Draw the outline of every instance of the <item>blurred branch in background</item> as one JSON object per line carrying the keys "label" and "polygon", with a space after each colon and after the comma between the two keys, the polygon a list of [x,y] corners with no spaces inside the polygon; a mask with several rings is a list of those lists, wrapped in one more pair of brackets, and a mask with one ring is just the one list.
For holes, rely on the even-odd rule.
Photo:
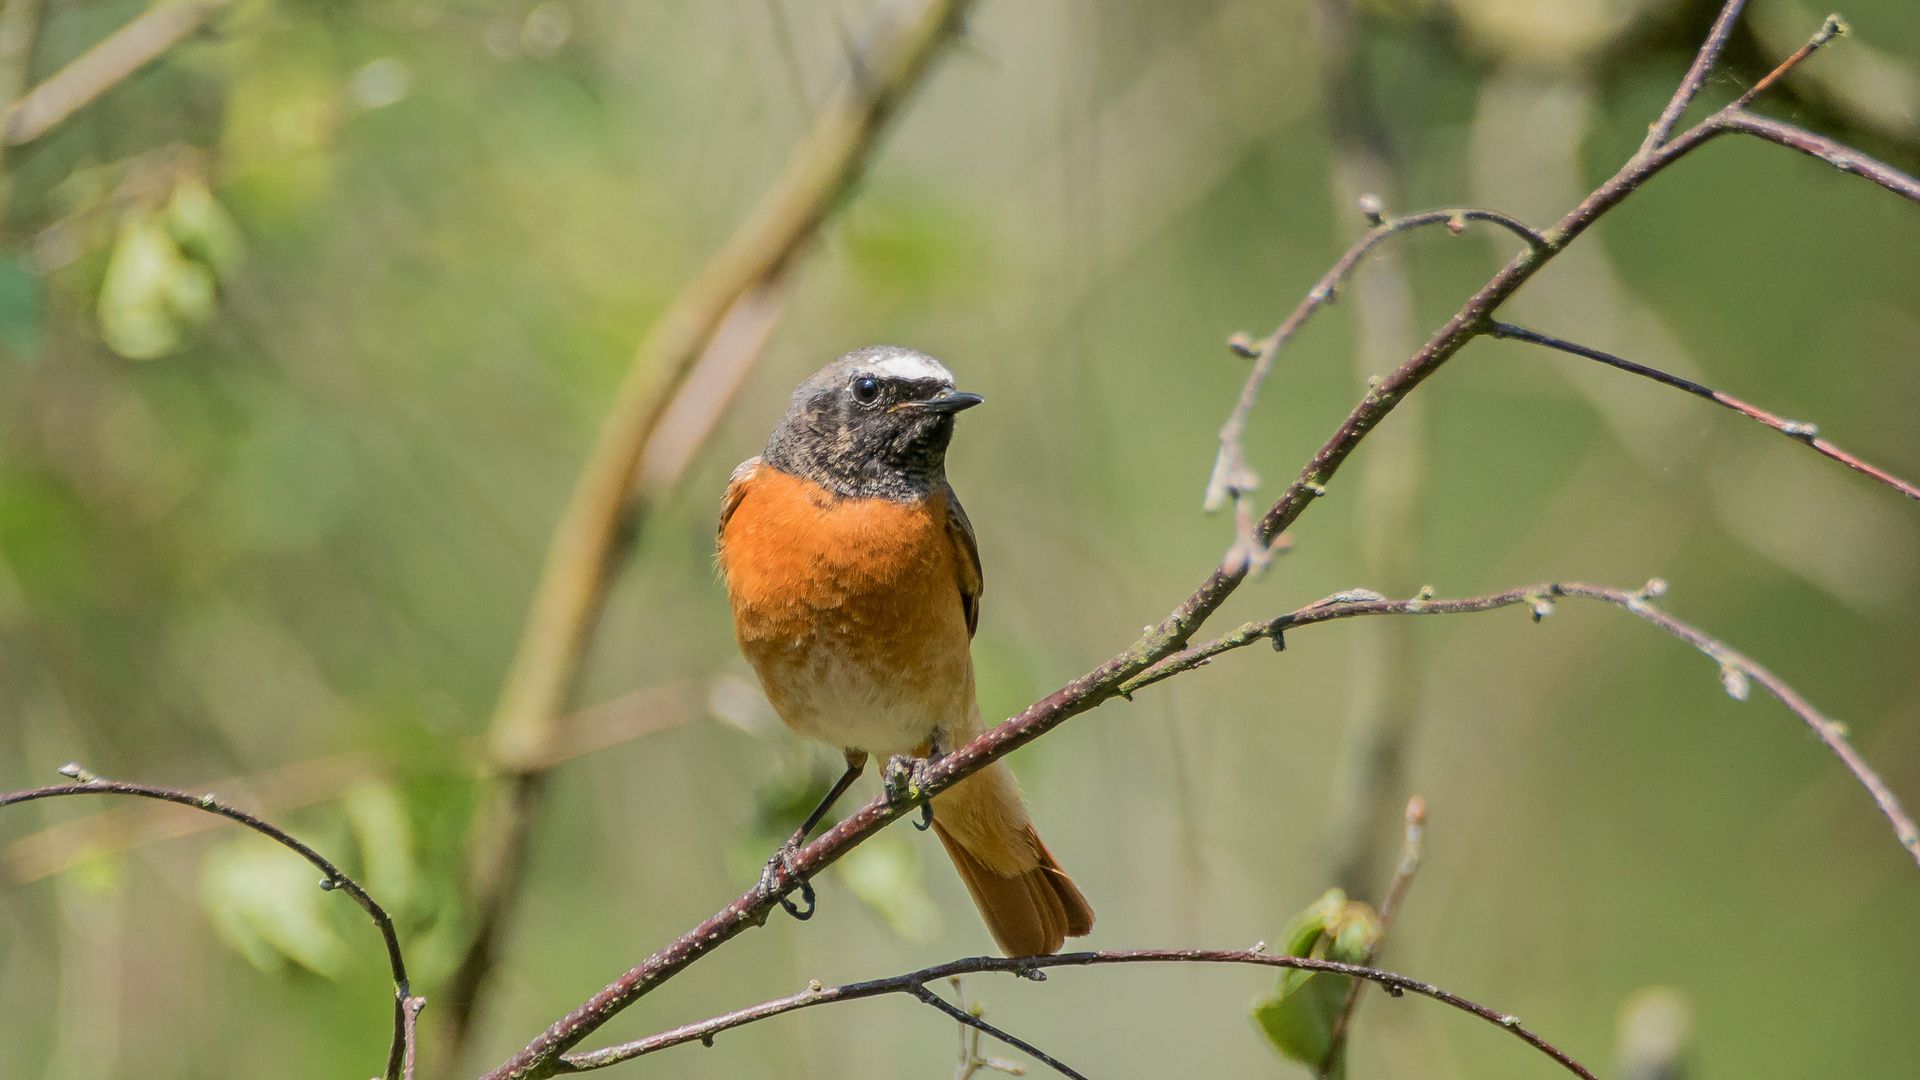
{"label": "blurred branch in background", "polygon": [[[1353,896],[1377,895],[1382,851],[1405,784],[1405,758],[1420,704],[1421,671],[1417,637],[1411,624],[1389,621],[1367,625],[1354,635],[1353,698],[1327,831],[1334,884]],[[1351,222],[1351,207],[1401,206],[1402,187],[1386,118],[1376,103],[1372,67],[1366,60],[1366,16],[1352,0],[1316,0],[1311,11],[1332,142],[1331,186],[1337,222]],[[1414,398],[1397,410],[1395,421],[1372,436],[1370,453],[1360,462],[1356,511],[1362,576],[1390,594],[1407,593],[1418,587],[1416,567],[1422,565],[1422,494],[1425,489],[1424,402]],[[1389,256],[1356,270],[1349,292],[1356,337],[1354,368],[1359,386],[1394,367],[1418,347],[1413,285],[1404,257]]]}
{"label": "blurred branch in background", "polygon": [[[831,987],[813,983],[803,992],[645,1038],[596,1051],[560,1057],[555,1073],[576,1073],[605,1067],[697,1040],[709,1046],[716,1034],[761,1020],[814,1006],[899,993],[925,1000],[933,996],[926,984],[967,974],[1002,972],[1035,979],[1044,969],[1117,965],[1183,963],[1247,965],[1348,976],[1378,984],[1395,998],[1409,992],[1437,1000],[1506,1029],[1585,1080],[1596,1080],[1592,1072],[1523,1025],[1517,1017],[1498,1012],[1427,983],[1370,967],[1305,957],[1281,956],[1265,952],[1264,943],[1247,950],[1139,950],[1084,952],[1013,958],[979,957],[958,960],[893,977]],[[1077,1075],[1048,1060],[1062,1074]]]}
{"label": "blurred branch in background", "polygon": [[[30,72],[35,37],[44,0],[5,0],[0,5],[0,101],[11,103],[18,100],[26,87]],[[6,181],[4,173],[0,173],[0,210],[4,210],[10,200],[10,184]],[[4,153],[7,140],[0,139],[0,163],[4,163]]]}
{"label": "blurred branch in background", "polygon": [[[60,70],[17,101],[10,95],[4,122],[4,143],[13,146],[34,140],[178,43],[231,0],[163,0]],[[29,3],[33,0],[11,0],[9,5]]]}
{"label": "blurred branch in background", "polygon": [[72,762],[59,770],[77,782],[0,794],[0,808],[46,799],[82,795],[119,795],[174,804],[234,821],[294,852],[324,874],[318,885],[324,891],[343,891],[366,912],[382,936],[395,989],[393,1037],[385,1072],[386,1080],[414,1080],[416,1017],[425,1000],[413,995],[394,924],[387,912],[353,879],[312,848],[271,823],[218,801],[213,794],[196,795],[176,789],[101,779]]}
{"label": "blurred branch in background", "polygon": [[[523,882],[530,832],[542,799],[554,721],[572,697],[623,545],[630,544],[647,500],[663,493],[647,483],[671,483],[725,406],[724,395],[701,405],[675,403],[692,393],[729,394],[770,333],[780,310],[776,297],[784,274],[860,179],[887,124],[921,81],[941,49],[959,33],[971,0],[930,0],[906,14],[885,8],[858,54],[849,58],[850,71],[766,195],[730,239],[662,313],[638,350],[553,536],[543,572],[493,720],[490,752],[506,787],[493,811],[479,817],[471,844],[475,935],[446,995],[444,1067],[455,1068],[467,1039],[476,1003],[497,956],[508,918]],[[657,434],[660,464],[643,463]]]}
{"label": "blurred branch in background", "polygon": [[[218,824],[204,815],[162,803],[138,803],[56,824],[11,842],[1,862],[10,881],[23,884],[69,870],[92,857],[200,833]],[[354,752],[292,764],[255,774],[215,780],[203,786],[227,803],[243,805],[262,815],[301,808],[341,798],[359,783],[411,769],[431,771],[433,762],[396,762],[372,752]],[[638,690],[573,714],[561,721],[549,767],[635,739],[683,725],[704,715],[703,683],[686,680]],[[455,768],[486,770],[486,739],[476,736],[462,741]]]}

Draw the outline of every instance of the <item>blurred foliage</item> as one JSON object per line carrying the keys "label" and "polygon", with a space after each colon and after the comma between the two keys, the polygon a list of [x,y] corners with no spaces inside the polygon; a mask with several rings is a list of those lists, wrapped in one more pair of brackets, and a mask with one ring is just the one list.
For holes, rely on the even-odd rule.
{"label": "blurred foliage", "polygon": [[[243,0],[35,143],[9,149],[0,237],[0,786],[28,787],[75,758],[104,775],[195,786],[354,752],[386,779],[307,798],[274,818],[339,860],[390,906],[430,1003],[460,957],[466,844],[479,796],[467,740],[483,731],[556,515],[612,391],[652,318],[751,207],[846,64],[846,44],[876,3],[559,0]],[[1217,429],[1246,369],[1218,343],[1277,322],[1342,247],[1305,0],[987,3],[797,276],[786,319],[722,425],[639,539],[598,638],[582,705],[687,677],[711,681],[713,715],[563,767],[477,1055],[495,1059],[747,884],[841,767],[773,724],[735,651],[711,556],[714,504],[733,464],[758,451],[795,381],[844,349],[887,340],[929,349],[990,401],[961,425],[950,470],[979,533],[988,587],[975,652],[985,713],[1004,717],[1126,644],[1218,562],[1229,529],[1196,512]],[[1691,1002],[1690,1076],[1903,1075],[1920,1056],[1918,882],[1864,796],[1779,708],[1729,702],[1691,651],[1617,615],[1568,607],[1538,628],[1516,614],[1423,624],[1422,717],[1409,768],[1435,814],[1420,890],[1395,929],[1394,965],[1526,1018],[1586,1062],[1605,1061],[1620,1002],[1655,981]],[[1557,577],[1674,583],[1667,605],[1778,671],[1849,728],[1897,791],[1920,803],[1920,528],[1910,506],[1745,424],[1662,390],[1588,381],[1572,360],[1478,342],[1429,385],[1421,576],[1447,595]],[[0,1072],[56,1079],[368,1075],[384,1051],[391,999],[375,934],[306,864],[224,831],[165,841],[106,831],[59,880],[0,881]],[[1920,473],[1920,212],[1786,151],[1723,140],[1635,196],[1550,272],[1623,351],[1646,321],[1702,381],[1800,419],[1898,473]],[[1320,833],[1354,687],[1344,629],[1294,635],[1286,654],[1234,657],[1076,721],[1012,758],[1045,838],[1101,912],[1092,947],[1215,945],[1258,939],[1329,876]],[[1458,205],[1528,150],[1572,141],[1575,179],[1604,177],[1640,142],[1712,15],[1711,3],[1366,0],[1366,56],[1408,205]],[[896,828],[822,877],[815,920],[769,922],[611,1027],[621,1038],[825,981],[854,981],[992,948],[935,842]],[[1242,1019],[1251,984],[1229,973],[1100,975],[969,987],[1022,1033],[1092,1074],[1290,1074]],[[673,1058],[674,1075],[894,1077],[950,1070],[952,1024],[913,1003],[811,1011]],[[1910,166],[1920,5],[1864,0],[1843,9],[1855,31],[1766,107]],[[1347,306],[1314,322],[1283,357],[1248,439],[1274,491],[1361,394]],[[1543,1063],[1508,1039],[1422,1003],[1370,1001],[1349,1048],[1353,1076],[1537,1077]],[[1346,473],[1294,531],[1295,551],[1218,616],[1229,624],[1362,584]],[[1423,327],[1438,326],[1511,250],[1477,232],[1400,241]],[[139,0],[53,1],[38,25],[31,76],[43,79],[145,9]],[[1795,0],[1761,0],[1707,97],[1726,101],[1806,32]],[[1267,1000],[1294,1061],[1309,1059],[1344,980],[1306,977]],[[0,845],[103,809],[69,800],[10,812]],[[1675,415],[1656,451],[1617,417]],[[1858,929],[1795,953],[1810,918]],[[1343,949],[1329,908],[1303,954]]]}

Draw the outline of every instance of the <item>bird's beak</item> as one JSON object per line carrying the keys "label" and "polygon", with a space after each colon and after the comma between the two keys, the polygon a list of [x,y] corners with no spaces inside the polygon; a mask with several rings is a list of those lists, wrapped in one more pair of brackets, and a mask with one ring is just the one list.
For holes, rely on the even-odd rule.
{"label": "bird's beak", "polygon": [[948,390],[929,400],[902,402],[894,408],[933,414],[953,414],[983,403],[985,399],[975,394]]}

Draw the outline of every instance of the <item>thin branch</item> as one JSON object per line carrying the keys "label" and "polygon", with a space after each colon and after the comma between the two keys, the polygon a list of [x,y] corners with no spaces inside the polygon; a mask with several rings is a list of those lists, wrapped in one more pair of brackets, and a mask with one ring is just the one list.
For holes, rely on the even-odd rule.
{"label": "thin branch", "polygon": [[1795,68],[1835,37],[1847,33],[1848,29],[1838,15],[1829,15],[1821,27],[1808,41],[1742,94],[1729,108],[1741,111],[1769,90]]}
{"label": "thin branch", "polygon": [[710,1045],[715,1034],[756,1021],[819,1005],[898,993],[913,994],[927,983],[954,976],[990,972],[1012,973],[1030,978],[1041,969],[1140,963],[1239,964],[1344,975],[1376,983],[1395,998],[1409,992],[1439,1001],[1509,1031],[1585,1080],[1596,1080],[1588,1069],[1512,1017],[1436,987],[1393,972],[1313,958],[1278,956],[1255,950],[1130,950],[1068,953],[1020,958],[980,957],[958,960],[889,978],[831,987],[813,983],[806,991],[642,1039],[587,1053],[565,1055],[560,1072],[578,1072],[601,1068],[696,1040]]}
{"label": "thin branch", "polygon": [[[1427,805],[1421,796],[1413,795],[1405,807],[1403,841],[1399,862],[1378,911],[1380,923],[1379,935],[1367,952],[1366,963],[1370,966],[1388,940],[1401,905],[1422,860]],[[1328,1050],[1317,1072],[1321,1080],[1329,1076],[1344,1050],[1366,982],[1356,979],[1350,983],[1343,1007],[1330,1036]]]}
{"label": "thin branch", "polygon": [[[983,1068],[1014,1076],[1023,1076],[1027,1073],[1024,1065],[980,1053],[979,1045],[981,1033],[979,1029],[963,1022],[958,1028],[959,1052],[954,1080],[970,1080]],[[962,976],[956,975],[946,979],[955,991],[955,1006],[977,1018],[984,1018],[984,1009],[977,1004],[969,1006]]]}
{"label": "thin branch", "polygon": [[987,1034],[1041,1062],[1061,1074],[1077,1080],[1088,1080],[1082,1074],[1028,1043],[944,1000],[922,983],[911,987],[908,992],[924,1003],[948,1015],[963,1025]]}
{"label": "thin branch", "polygon": [[[44,0],[6,0],[0,7],[0,101],[12,102],[22,94],[29,76],[34,46]],[[4,151],[4,140],[0,140],[0,151]],[[0,190],[0,199],[8,193]]]}
{"label": "thin branch", "polygon": [[1722,8],[1684,78],[1660,116],[1649,128],[1648,134],[1636,157],[1649,159],[1664,145],[1683,114],[1697,96],[1730,38],[1744,5],[1744,0],[1728,0]]}
{"label": "thin branch", "polygon": [[[554,734],[553,724],[573,695],[615,569],[639,522],[634,477],[646,475],[645,454],[725,323],[747,298],[762,311],[784,275],[864,173],[882,134],[947,43],[957,35],[972,0],[929,0],[906,16],[883,8],[868,50],[856,60],[854,73],[830,99],[776,181],[730,239],[661,314],[636,353],[551,540],[545,564],[491,724],[491,755],[507,781],[505,799],[470,845],[482,870],[474,899],[478,927],[446,996],[448,1061],[456,1061],[468,1035],[474,1007],[500,948],[500,937],[522,886],[527,849],[545,788],[543,780]],[[770,325],[748,313],[743,338],[762,342]]]}
{"label": "thin branch", "polygon": [[1479,612],[1521,605],[1530,605],[1536,623],[1552,612],[1555,597],[1574,597],[1604,601],[1621,607],[1696,647],[1720,665],[1723,683],[1731,696],[1745,701],[1750,683],[1756,683],[1796,714],[1842,762],[1868,792],[1891,825],[1900,844],[1920,863],[1920,832],[1886,784],[1848,742],[1844,726],[1826,717],[1772,672],[1721,641],[1652,607],[1647,601],[1665,592],[1666,584],[1656,579],[1637,592],[1575,582],[1547,583],[1478,596],[1438,600],[1422,597],[1394,601],[1367,590],[1344,591],[1275,619],[1249,623],[1216,639],[1167,656],[1122,685],[1126,695],[1178,673],[1207,664],[1213,657],[1266,639],[1281,650],[1287,630],[1324,622],[1367,615],[1400,614],[1428,615]]}
{"label": "thin branch", "polygon": [[[1423,859],[1427,808],[1423,797],[1415,795],[1409,799],[1405,810],[1403,843],[1399,863],[1379,909],[1381,924],[1381,943],[1390,934],[1401,906]],[[1378,944],[1373,952],[1378,952]]]}
{"label": "thin branch", "polygon": [[1363,198],[1361,208],[1375,226],[1356,241],[1317,283],[1297,307],[1273,333],[1256,343],[1239,334],[1228,345],[1241,355],[1253,360],[1253,367],[1233,411],[1220,433],[1221,447],[1202,502],[1208,513],[1223,507],[1229,497],[1251,493],[1260,482],[1246,465],[1242,438],[1251,409],[1277,355],[1316,311],[1334,302],[1343,284],[1370,251],[1387,238],[1422,227],[1445,224],[1456,235],[1471,221],[1490,223],[1516,234],[1535,252],[1545,254],[1551,246],[1543,235],[1513,217],[1491,210],[1475,208],[1437,209],[1384,219],[1376,199]]}
{"label": "thin branch", "polygon": [[1762,423],[1798,442],[1901,493],[1911,499],[1920,500],[1920,488],[1845,451],[1829,441],[1819,437],[1816,424],[1789,420],[1701,384],[1592,348],[1542,334],[1517,326],[1496,321],[1489,324],[1488,335],[1499,339],[1522,341],[1603,363],[1653,380],[1716,403]]}
{"label": "thin branch", "polygon": [[404,1050],[401,1072],[401,1080],[415,1080],[416,1073],[418,1038],[417,1034],[419,1013],[426,1003],[426,998],[419,996],[411,996],[401,1001],[401,1018],[403,1026]]}
{"label": "thin branch", "polygon": [[177,804],[234,821],[292,850],[322,872],[321,889],[344,891],[367,913],[383,937],[395,987],[394,1032],[385,1074],[387,1080],[411,1080],[411,1065],[414,1049],[414,1018],[425,999],[413,996],[394,925],[386,911],[355,881],[311,847],[271,823],[218,801],[212,794],[196,795],[180,790],[137,783],[103,780],[74,763],[59,770],[78,782],[0,794],[0,808],[50,798],[84,795],[121,795]]}
{"label": "thin branch", "polygon": [[1795,150],[1833,165],[1842,172],[1863,177],[1896,194],[1920,204],[1920,181],[1893,167],[1836,141],[1792,124],[1742,110],[1731,110],[1721,115],[1718,121],[1724,128],[1757,137]]}
{"label": "thin branch", "polygon": [[[92,853],[123,851],[153,843],[186,837],[218,826],[208,817],[162,804],[141,802],[54,824],[9,843],[0,859],[6,878],[20,884],[62,873]],[[277,813],[338,799],[357,784],[407,770],[434,768],[436,763],[413,758],[393,762],[371,752],[349,752],[212,781],[205,786],[227,802],[246,805],[257,814]],[[692,679],[638,689],[575,713],[563,720],[549,766],[691,722],[704,715],[702,704],[705,684]],[[487,775],[484,736],[462,739],[455,748],[452,768],[464,768],[468,763],[482,775]]]}
{"label": "thin branch", "polygon": [[4,120],[4,142],[9,145],[19,145],[37,138],[171,48],[231,0],[163,0],[54,74],[8,108]]}
{"label": "thin branch", "polygon": [[[1143,672],[1162,671],[1171,658],[1186,657],[1194,667],[1206,657],[1189,657],[1188,640],[1246,579],[1250,562],[1229,560],[1159,623],[1148,626],[1136,643],[925,769],[919,787],[893,800],[883,796],[861,807],[774,870],[768,889],[754,888],[626,972],[548,1028],[488,1075],[489,1080],[525,1080],[553,1075],[559,1057],[634,1002],[749,927],[762,925],[777,901],[887,825],[960,780],[1071,719],[1139,685]],[[1669,165],[1733,128],[1709,119],[1648,153],[1639,154],[1505,266],[1411,358],[1370,390],[1254,527],[1253,543],[1268,545],[1327,490],[1326,485],[1367,434],[1409,394],[1485,329],[1495,310],[1596,221]],[[1725,43],[1725,29],[1739,9],[1739,0],[1730,0],[1695,66],[1707,68]],[[1295,625],[1348,615],[1337,607],[1312,617],[1296,614]],[[1331,290],[1311,296],[1301,309],[1308,314],[1331,298]],[[1843,756],[1864,780],[1872,775],[1848,748]],[[1892,817],[1899,809],[1881,784],[1875,793]],[[1227,487],[1246,483],[1239,466],[1225,469]],[[1277,350],[1290,328],[1284,323],[1264,357]],[[1683,109],[1698,85],[1675,96]],[[1822,738],[1838,738],[1837,727],[1827,726]]]}

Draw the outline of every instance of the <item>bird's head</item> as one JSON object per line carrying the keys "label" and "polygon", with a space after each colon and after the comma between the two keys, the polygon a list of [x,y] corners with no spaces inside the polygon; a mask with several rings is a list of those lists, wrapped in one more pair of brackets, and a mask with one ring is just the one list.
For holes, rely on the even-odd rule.
{"label": "bird's head", "polygon": [[944,481],[944,457],[953,432],[955,414],[984,401],[979,395],[956,391],[951,373],[931,356],[898,346],[872,346],[848,353],[818,371],[796,387],[791,404],[762,457],[763,463],[815,482],[844,497],[878,497],[907,501],[926,497]]}

